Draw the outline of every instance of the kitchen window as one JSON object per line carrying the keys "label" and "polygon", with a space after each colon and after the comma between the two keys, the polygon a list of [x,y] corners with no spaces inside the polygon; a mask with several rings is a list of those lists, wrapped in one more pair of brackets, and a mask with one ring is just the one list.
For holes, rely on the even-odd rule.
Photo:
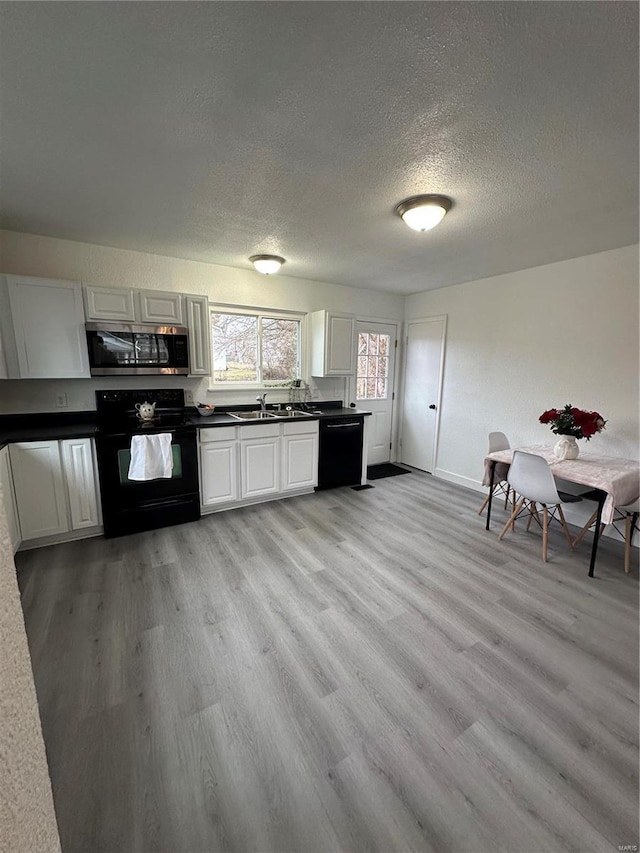
{"label": "kitchen window", "polygon": [[302,326],[303,315],[285,312],[275,312],[240,308],[226,309],[214,307],[211,311],[211,320],[213,363],[211,388],[219,389],[225,387],[271,387],[281,385],[290,380],[301,376]]}

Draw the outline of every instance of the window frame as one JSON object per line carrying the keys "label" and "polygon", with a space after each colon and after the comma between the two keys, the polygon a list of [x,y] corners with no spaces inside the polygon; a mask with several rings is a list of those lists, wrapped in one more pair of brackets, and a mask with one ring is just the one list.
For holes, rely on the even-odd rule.
{"label": "window frame", "polygon": [[307,332],[307,314],[304,312],[243,305],[213,303],[209,302],[209,321],[211,332],[211,374],[209,378],[209,391],[214,392],[246,390],[265,390],[289,387],[287,380],[263,380],[262,375],[262,323],[258,322],[258,355],[260,380],[256,382],[224,382],[216,381],[214,377],[213,318],[214,313],[249,316],[258,318],[291,320],[299,322],[298,347],[298,364],[299,376],[291,378],[305,378],[307,366],[306,350]]}

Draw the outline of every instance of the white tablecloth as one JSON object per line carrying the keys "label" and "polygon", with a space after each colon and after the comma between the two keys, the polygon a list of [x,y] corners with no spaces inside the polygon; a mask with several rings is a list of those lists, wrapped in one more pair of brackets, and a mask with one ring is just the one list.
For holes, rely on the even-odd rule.
{"label": "white tablecloth", "polygon": [[602,523],[609,524],[613,520],[615,507],[630,504],[637,500],[640,494],[640,463],[636,461],[587,453],[582,453],[577,459],[558,462],[554,455],[552,446],[542,445],[529,446],[494,452],[485,458],[485,465],[483,485],[488,486],[490,482],[490,466],[492,461],[511,463],[515,449],[541,456],[549,463],[554,476],[590,488],[597,488],[607,493],[602,514]]}

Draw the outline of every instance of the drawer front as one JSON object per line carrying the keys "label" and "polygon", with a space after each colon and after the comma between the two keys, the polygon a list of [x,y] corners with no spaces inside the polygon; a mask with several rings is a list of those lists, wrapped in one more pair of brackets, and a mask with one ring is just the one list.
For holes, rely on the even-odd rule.
{"label": "drawer front", "polygon": [[306,420],[302,421],[298,421],[290,423],[285,423],[283,426],[284,435],[293,435],[318,433],[318,421],[312,420]]}
{"label": "drawer front", "polygon": [[199,431],[199,439],[201,444],[219,441],[228,441],[236,439],[236,427],[232,426],[227,427],[211,428],[201,428]]}
{"label": "drawer front", "polygon": [[278,423],[273,423],[271,424],[258,424],[254,426],[246,426],[240,427],[240,436],[243,441],[260,438],[275,437],[279,436],[281,425]]}

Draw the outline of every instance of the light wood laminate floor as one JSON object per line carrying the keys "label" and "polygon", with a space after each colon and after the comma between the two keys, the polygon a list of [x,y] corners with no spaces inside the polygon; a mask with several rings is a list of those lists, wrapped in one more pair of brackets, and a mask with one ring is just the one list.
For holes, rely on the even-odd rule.
{"label": "light wood laminate floor", "polygon": [[523,523],[500,544],[496,537],[506,513],[497,508],[491,533],[476,514],[482,495],[417,473],[378,481],[371,490],[339,489],[209,516],[199,522],[109,541],[94,539],[18,554],[19,578],[64,853],[268,851],[449,851],[453,853],[541,853],[545,851],[607,851],[638,843],[638,554],[630,577],[624,574],[621,544],[604,540],[594,580],[587,577],[589,542],[572,555],[559,528],[550,535],[550,563],[541,563],[540,531],[525,534]]}

